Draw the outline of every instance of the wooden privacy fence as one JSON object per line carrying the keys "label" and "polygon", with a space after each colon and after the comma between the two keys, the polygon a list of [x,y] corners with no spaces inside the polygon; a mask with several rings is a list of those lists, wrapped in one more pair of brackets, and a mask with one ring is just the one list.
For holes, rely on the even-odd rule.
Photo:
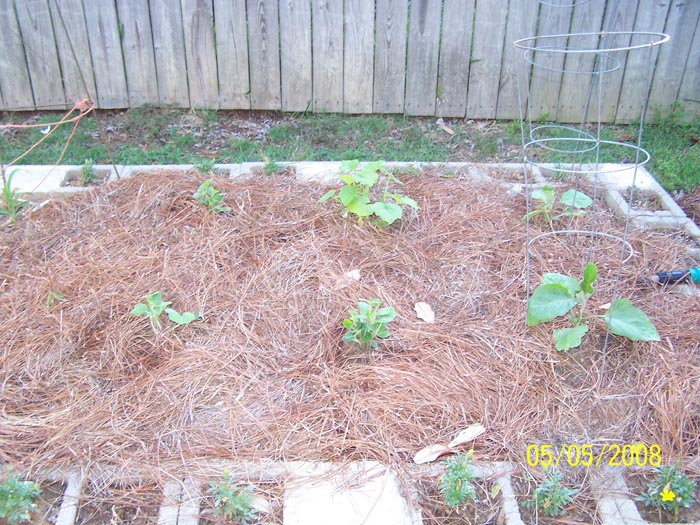
{"label": "wooden privacy fence", "polygon": [[[652,71],[650,106],[668,107],[677,99],[693,109],[700,108],[700,0],[549,0],[549,3],[577,3],[572,9],[560,9],[532,0],[0,0],[0,110],[54,109],[71,107],[76,100],[89,97],[102,109],[146,106],[360,113],[397,113],[508,120],[519,116],[516,69],[519,59],[511,45],[515,39],[531,35],[591,31],[650,31],[670,33],[671,41],[661,47],[651,70],[633,60],[624,60],[619,74],[605,90],[605,121],[625,121],[639,117],[639,102],[645,98],[647,71]],[[567,118],[562,109],[570,95],[566,75],[551,73],[536,110],[553,118]]]}

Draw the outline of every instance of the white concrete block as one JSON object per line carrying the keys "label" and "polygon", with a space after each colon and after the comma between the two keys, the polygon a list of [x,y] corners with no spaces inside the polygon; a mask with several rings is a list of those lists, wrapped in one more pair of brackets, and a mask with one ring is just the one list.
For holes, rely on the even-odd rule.
{"label": "white concrete block", "polygon": [[178,516],[179,506],[183,484],[178,480],[170,480],[165,484],[164,489],[163,501],[159,510],[157,525],[178,525]]}
{"label": "white concrete block", "polygon": [[69,169],[77,168],[73,166],[20,166],[6,167],[6,175],[13,174],[12,187],[19,192],[26,193],[38,193],[43,194],[55,191],[61,188],[63,182]]}

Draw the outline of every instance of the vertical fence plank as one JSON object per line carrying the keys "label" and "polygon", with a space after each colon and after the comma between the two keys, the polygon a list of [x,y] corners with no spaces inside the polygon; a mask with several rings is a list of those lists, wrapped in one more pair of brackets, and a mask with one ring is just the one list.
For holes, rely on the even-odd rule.
{"label": "vertical fence plank", "polygon": [[500,75],[508,7],[508,0],[490,0],[486,2],[477,2],[474,27],[473,47],[471,51],[468,93],[467,94],[467,117],[495,119],[498,99],[498,86]]}
{"label": "vertical fence plank", "polygon": [[61,77],[61,73],[49,8],[46,0],[25,0],[16,3],[17,15],[26,55],[36,107],[40,109],[54,109],[67,107]]}
{"label": "vertical fence plank", "polygon": [[182,81],[187,77],[180,1],[174,1],[150,0],[151,25],[154,43],[154,52],[160,103],[164,106],[188,107],[190,103],[187,83]]}
{"label": "vertical fence plank", "polygon": [[[554,53],[546,52],[535,52],[534,59],[537,65],[533,67],[530,88],[530,103],[531,115],[533,119],[542,118],[553,119],[557,111],[562,75],[561,70],[564,65],[565,54],[561,53]],[[539,15],[538,36],[564,34],[568,33],[571,17],[571,9],[547,5],[541,5]],[[567,43],[564,39],[558,39],[547,44],[563,48]],[[537,45],[548,45],[541,41]]]}
{"label": "vertical fence plank", "polygon": [[251,101],[251,109],[281,110],[281,90],[279,40],[278,5],[276,0],[248,0],[249,59],[250,63]]}
{"label": "vertical fence plank", "polygon": [[407,0],[377,0],[376,5],[374,85],[373,110],[377,113],[402,113],[404,109],[405,71],[408,6]]}
{"label": "vertical fence plank", "polygon": [[445,0],[443,8],[442,33],[438,74],[436,115],[450,117],[464,117],[466,113],[466,106],[470,48],[475,0]]}
{"label": "vertical fence plank", "polygon": [[690,50],[692,36],[700,15],[700,1],[674,0],[671,4],[666,26],[664,31],[671,36],[671,40],[660,48],[656,69],[653,76],[653,82],[649,100],[649,108],[652,109],[656,107],[667,108],[677,99],[682,76]]}
{"label": "vertical fence plank", "polygon": [[279,8],[281,48],[280,46],[282,82],[282,109],[286,111],[303,111],[311,108],[312,98],[312,51],[311,5],[309,1],[287,0],[280,0]]}
{"label": "vertical fence plank", "polygon": [[440,39],[441,11],[441,0],[412,0],[411,5],[408,47],[408,56],[406,78],[405,113],[409,115],[435,115],[437,89],[438,59]]}
{"label": "vertical fence plank", "polygon": [[[658,48],[646,48],[629,51],[625,56],[625,69],[614,120],[621,123],[639,119],[641,109],[647,95],[650,77],[653,72],[653,63],[658,53]],[[634,31],[663,32],[665,23],[671,2],[660,2],[656,0],[640,0],[637,13],[637,17],[634,24]],[[636,45],[642,42],[638,39],[634,44]]]}
{"label": "vertical fence plank", "polygon": [[250,109],[250,85],[248,57],[248,41],[245,0],[214,0],[214,13],[216,28],[216,42],[219,90],[219,107],[223,109]]}
{"label": "vertical fence plank", "polygon": [[0,91],[2,91],[5,107],[10,110],[26,110],[35,108],[31,85],[21,36],[12,0],[0,0],[0,54]]}
{"label": "vertical fence plank", "polygon": [[312,0],[313,45],[313,103],[314,111],[323,112],[341,112],[343,108],[343,0]]}
{"label": "vertical fence plank", "polygon": [[696,28],[694,37],[691,45],[690,52],[681,83],[678,100],[683,104],[690,114],[700,115],[700,22]]}
{"label": "vertical fence plank", "polygon": [[121,30],[122,46],[130,107],[136,107],[146,105],[158,105],[159,101],[153,39],[148,0],[117,0],[117,11]]}
{"label": "vertical fence plank", "polygon": [[67,105],[86,98],[97,102],[97,95],[84,13],[82,0],[49,0],[56,40],[57,49],[60,62]]}
{"label": "vertical fence plank", "polygon": [[[562,77],[561,91],[562,95],[559,99],[556,115],[558,121],[572,123],[597,120],[598,114],[598,83],[600,79],[598,75],[575,72],[592,72],[598,63],[602,64],[604,70],[609,65],[604,57],[600,62],[596,61],[596,53],[570,53],[565,56],[564,65],[565,72]],[[571,34],[592,33],[599,33],[602,27],[605,4],[601,2],[586,2],[576,5],[573,9],[570,30]],[[598,49],[600,39],[598,35],[572,37],[569,42],[569,47],[594,50]],[[612,79],[614,73],[603,75],[602,81],[608,84]],[[628,16],[633,20],[635,12],[626,5],[625,11],[632,14]]]}
{"label": "vertical fence plank", "polygon": [[518,119],[520,115],[520,109],[518,89],[518,78],[524,78],[524,71],[525,65],[521,50],[516,49],[513,45],[514,41],[536,35],[538,11],[538,3],[533,1],[511,0],[506,25],[506,32],[504,42],[503,58],[500,76],[498,96],[498,105],[496,115],[496,119]]}
{"label": "vertical fence plank", "polygon": [[212,0],[182,0],[183,25],[187,68],[187,79],[190,95],[190,106],[194,108],[218,108],[218,87],[216,57],[214,37],[214,17]]}
{"label": "vertical fence plank", "polygon": [[344,93],[343,112],[348,113],[372,113],[372,93],[374,62],[374,0],[345,0],[344,33],[345,37],[344,46]]}
{"label": "vertical fence plank", "polygon": [[103,1],[85,2],[84,6],[96,86],[97,90],[97,100],[100,108],[119,108],[128,107],[128,96],[125,71],[121,47],[120,31],[114,2]]}

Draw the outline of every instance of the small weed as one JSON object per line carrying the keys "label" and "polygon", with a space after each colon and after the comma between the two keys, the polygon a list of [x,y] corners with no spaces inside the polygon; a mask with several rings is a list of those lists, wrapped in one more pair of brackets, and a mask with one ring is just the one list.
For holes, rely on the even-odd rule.
{"label": "small weed", "polygon": [[573,502],[573,496],[577,494],[579,490],[568,489],[563,485],[561,473],[555,470],[547,471],[545,480],[538,484],[533,493],[532,499],[522,503],[522,505],[528,508],[536,508],[545,515],[550,516],[556,516],[560,515],[566,505]]}
{"label": "small weed", "polygon": [[460,454],[452,457],[442,464],[445,466],[445,471],[441,478],[437,489],[442,493],[445,503],[451,507],[455,507],[464,504],[468,498],[476,502],[476,491],[472,482],[473,476],[473,471],[471,465],[471,461],[473,454],[473,450],[469,450],[466,454]]}
{"label": "small weed", "polygon": [[55,291],[50,291],[47,295],[46,304],[46,308],[50,308],[56,304],[58,302],[64,301],[65,299],[63,295],[59,292]]}
{"label": "small weed", "polygon": [[253,501],[253,491],[251,485],[240,490],[236,490],[229,472],[224,470],[224,479],[222,483],[216,484],[210,481],[208,492],[213,496],[215,508],[219,510],[224,517],[228,519],[234,520],[241,525],[246,525],[256,519],[256,510],[252,507]]}
{"label": "small weed", "polygon": [[212,186],[213,181],[212,179],[208,179],[202,183],[192,197],[199,203],[207,207],[211,213],[223,213],[230,212],[231,208],[223,204],[224,194]]}
{"label": "small weed", "polygon": [[79,184],[83,186],[91,185],[95,183],[97,179],[94,169],[94,161],[91,159],[86,159],[83,164],[80,170]]}
{"label": "small weed", "polygon": [[533,190],[531,194],[531,198],[538,202],[535,208],[524,216],[522,220],[528,220],[539,215],[543,215],[550,228],[553,229],[553,219],[565,216],[581,216],[586,214],[585,210],[593,204],[593,200],[581,191],[573,189],[565,191],[561,196],[559,202],[564,208],[560,215],[554,216],[556,201],[556,194],[554,188],[546,184],[540,189]]}
{"label": "small weed", "polygon": [[[575,311],[575,314],[570,314],[571,327],[554,330],[553,334],[556,350],[563,351],[580,346],[583,336],[588,332],[588,323],[584,316],[586,303],[594,291],[593,284],[597,278],[597,267],[592,263],[588,263],[583,271],[583,277],[580,282],[569,276],[556,273],[546,273],[542,276],[541,283],[534,291],[527,303],[527,325],[532,327]],[[660,341],[659,335],[653,324],[641,310],[633,306],[628,299],[616,298],[612,303],[603,318],[611,333],[625,337],[633,341]]]}
{"label": "small weed", "polygon": [[16,170],[6,176],[4,168],[2,171],[3,182],[2,193],[3,202],[0,208],[0,215],[4,215],[8,216],[11,222],[15,222],[24,207],[28,205],[27,201],[21,199],[23,194],[17,191],[12,188],[12,180],[16,172]]}
{"label": "small weed", "polygon": [[682,508],[689,508],[695,500],[695,493],[696,487],[695,483],[691,480],[679,469],[678,465],[669,465],[656,468],[653,471],[656,475],[652,481],[648,484],[646,492],[643,492],[637,500],[644,502],[645,506],[665,510],[672,514],[675,521],[678,521],[679,515]]}
{"label": "small weed", "polygon": [[173,303],[169,301],[162,301],[161,293],[158,291],[145,296],[146,304],[141,303],[134,306],[130,314],[136,316],[143,316],[148,317],[154,333],[159,333],[162,329],[159,319],[163,312],[167,313],[169,320],[179,326],[185,325],[191,323],[199,318],[199,313],[195,312],[186,312],[180,313],[168,306]]}
{"label": "small weed", "polygon": [[[338,191],[332,189],[322,196],[317,202],[321,203],[333,198],[345,207],[344,216],[350,213],[356,215],[360,223],[366,217],[375,215],[388,226],[403,216],[403,205],[416,209],[420,207],[412,198],[396,193],[390,193],[387,188],[390,181],[402,184],[396,177],[382,166],[382,162],[368,162],[363,168],[359,168],[359,160],[342,162],[341,171],[345,174],[338,176],[346,185]],[[375,202],[370,202],[370,192],[379,180],[379,173],[386,175],[386,185],[381,199]]]}
{"label": "small weed", "polygon": [[213,169],[216,163],[216,159],[201,159],[193,164],[194,168],[199,172],[203,174],[209,174],[213,173]]}
{"label": "small weed", "polygon": [[41,490],[38,484],[30,481],[20,481],[20,478],[10,470],[7,478],[0,485],[0,518],[5,518],[9,525],[17,524],[31,519],[30,514],[38,508],[34,501],[40,495]]}
{"label": "small weed", "polygon": [[271,175],[277,173],[280,169],[281,171],[281,166],[274,161],[267,161],[263,168],[263,173],[267,175]]}
{"label": "small weed", "polygon": [[394,320],[396,313],[393,307],[386,307],[380,308],[381,301],[377,298],[371,300],[358,302],[358,310],[349,310],[350,319],[343,319],[343,325],[346,330],[346,332],[342,339],[343,342],[354,343],[358,345],[360,349],[365,350],[369,348],[376,349],[378,345],[377,338],[382,339],[389,337],[389,333],[386,326],[390,322]]}

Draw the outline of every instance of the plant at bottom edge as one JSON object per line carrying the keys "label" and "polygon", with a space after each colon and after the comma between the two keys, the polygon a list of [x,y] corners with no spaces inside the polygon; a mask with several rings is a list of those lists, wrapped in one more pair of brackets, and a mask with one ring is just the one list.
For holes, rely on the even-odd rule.
{"label": "plant at bottom edge", "polygon": [[471,464],[471,460],[473,455],[473,450],[469,450],[466,454],[459,454],[451,457],[446,461],[441,463],[445,466],[445,471],[440,480],[438,488],[446,504],[452,507],[456,507],[465,503],[469,499],[476,502],[476,491],[472,481],[474,474]]}
{"label": "plant at bottom edge", "polygon": [[[597,269],[594,263],[588,263],[584,269],[582,279],[579,281],[569,276],[557,273],[546,273],[542,276],[541,283],[534,291],[528,301],[527,308],[527,327],[534,326],[568,314],[573,326],[555,330],[553,334],[556,350],[563,351],[580,346],[582,340],[588,329],[588,320],[584,315],[587,301],[594,293],[593,283],[597,280]],[[659,335],[656,329],[644,312],[633,306],[629,300],[617,297],[611,304],[603,318],[611,333],[636,341],[660,341]]]}
{"label": "plant at bottom edge", "polygon": [[19,524],[23,521],[30,521],[32,512],[36,511],[38,508],[34,501],[41,494],[41,488],[35,482],[29,481],[20,481],[20,478],[10,470],[7,478],[0,485],[0,518],[5,518],[9,525]]}
{"label": "plant at bottom edge", "polygon": [[573,496],[577,494],[579,490],[573,489],[569,489],[564,486],[561,473],[556,470],[546,471],[545,479],[536,486],[531,499],[521,503],[521,505],[527,508],[535,508],[539,511],[548,516],[559,516],[563,510],[565,506],[573,502]]}
{"label": "plant at bottom edge", "polygon": [[253,487],[249,485],[240,490],[236,490],[231,476],[228,471],[224,471],[224,478],[223,482],[216,484],[210,481],[208,492],[213,496],[215,508],[228,519],[237,520],[240,525],[246,525],[257,518],[257,513],[253,506]]}
{"label": "plant at bottom edge", "polygon": [[377,298],[371,300],[358,302],[358,309],[349,311],[350,318],[343,320],[343,325],[346,330],[346,332],[342,339],[343,342],[354,343],[362,349],[370,348],[375,349],[379,346],[376,338],[383,339],[390,336],[386,325],[395,319],[396,313],[393,307],[386,307],[380,308],[381,300]]}
{"label": "plant at bottom edge", "polygon": [[2,197],[3,201],[0,207],[0,214],[8,216],[10,222],[15,222],[24,207],[28,205],[28,201],[21,199],[23,193],[15,191],[12,187],[12,180],[17,170],[15,170],[6,176],[4,168],[2,171],[2,177],[3,181],[2,192]]}
{"label": "plant at bottom edge", "polygon": [[646,507],[653,507],[664,510],[672,514],[675,521],[678,521],[681,509],[690,507],[695,501],[695,493],[696,487],[695,482],[691,480],[680,469],[678,465],[666,465],[666,466],[654,468],[655,477],[648,483],[646,491],[641,493],[637,500],[643,502]]}

